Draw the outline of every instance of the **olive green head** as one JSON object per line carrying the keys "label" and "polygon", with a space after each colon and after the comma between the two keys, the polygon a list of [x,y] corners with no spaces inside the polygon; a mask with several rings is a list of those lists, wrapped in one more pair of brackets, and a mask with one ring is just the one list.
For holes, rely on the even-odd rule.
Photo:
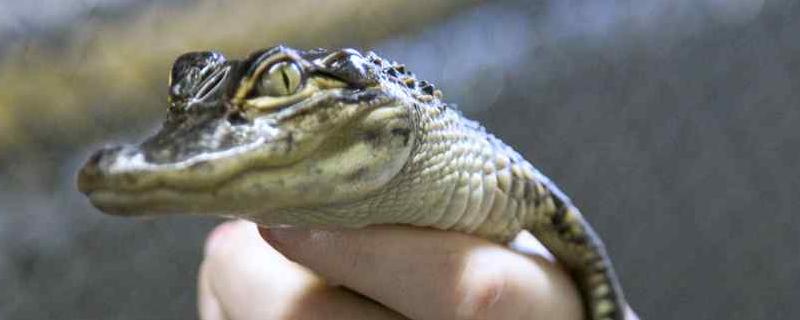
{"label": "olive green head", "polygon": [[402,67],[388,63],[372,53],[364,55],[352,49],[303,51],[279,46],[256,52],[244,60],[228,60],[217,52],[194,52],[180,56],[172,67],[166,120],[160,130],[139,145],[106,147],[93,154],[79,173],[78,185],[95,206],[108,213],[134,215],[160,213],[234,214],[241,212],[345,203],[363,197],[386,184],[402,169],[415,146],[416,132],[414,125],[420,100],[433,99],[432,87],[411,82]]}

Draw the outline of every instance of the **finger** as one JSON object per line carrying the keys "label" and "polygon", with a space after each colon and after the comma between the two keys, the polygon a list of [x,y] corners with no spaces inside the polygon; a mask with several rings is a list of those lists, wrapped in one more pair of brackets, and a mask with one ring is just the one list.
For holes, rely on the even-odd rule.
{"label": "finger", "polygon": [[457,233],[398,226],[380,226],[357,230],[262,229],[262,236],[287,257],[308,267],[324,277],[353,289],[411,318],[420,319],[488,318],[493,319],[582,319],[582,310],[578,294],[568,275],[552,261],[539,256],[526,256],[481,239]]}
{"label": "finger", "polygon": [[260,237],[254,224],[242,221],[226,222],[215,229],[208,238],[206,245],[206,254],[201,265],[198,283],[198,306],[201,318],[209,320],[270,319],[403,319],[400,315],[368,299],[364,298],[344,289],[327,286],[316,276],[305,268],[287,260],[263,241]]}

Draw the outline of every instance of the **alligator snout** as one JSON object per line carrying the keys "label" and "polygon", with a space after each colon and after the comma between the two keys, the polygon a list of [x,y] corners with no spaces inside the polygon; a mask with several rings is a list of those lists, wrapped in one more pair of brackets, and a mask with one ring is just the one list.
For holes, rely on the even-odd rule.
{"label": "alligator snout", "polygon": [[78,173],[77,185],[80,192],[86,194],[103,187],[108,184],[108,176],[111,170],[121,155],[134,151],[134,147],[122,146],[112,146],[110,147],[105,147],[93,153]]}

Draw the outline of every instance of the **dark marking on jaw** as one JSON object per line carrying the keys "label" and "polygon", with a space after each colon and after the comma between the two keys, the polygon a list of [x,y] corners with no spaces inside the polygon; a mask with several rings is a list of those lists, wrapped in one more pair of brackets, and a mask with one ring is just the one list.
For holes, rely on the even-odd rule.
{"label": "dark marking on jaw", "polygon": [[268,188],[265,184],[258,182],[252,185],[253,190],[257,190],[263,192],[268,192],[269,190],[269,186]]}
{"label": "dark marking on jaw", "polygon": [[294,139],[294,133],[291,131],[289,131],[285,139],[286,147],[286,152],[287,154],[291,152],[293,148],[295,140]]}
{"label": "dark marking on jaw", "polygon": [[368,130],[363,132],[363,140],[369,143],[374,144],[380,137],[380,133],[376,130]]}
{"label": "dark marking on jaw", "polygon": [[404,146],[407,146],[409,142],[411,130],[408,128],[395,128],[391,130],[391,134],[402,136],[403,138],[403,142]]}
{"label": "dark marking on jaw", "polygon": [[324,123],[328,122],[330,118],[330,114],[324,110],[320,110],[320,111],[316,113],[317,117],[317,121],[320,123]]}
{"label": "dark marking on jaw", "polygon": [[368,169],[365,167],[361,167],[345,178],[347,181],[351,182],[353,181],[364,180],[364,178],[368,173]]}

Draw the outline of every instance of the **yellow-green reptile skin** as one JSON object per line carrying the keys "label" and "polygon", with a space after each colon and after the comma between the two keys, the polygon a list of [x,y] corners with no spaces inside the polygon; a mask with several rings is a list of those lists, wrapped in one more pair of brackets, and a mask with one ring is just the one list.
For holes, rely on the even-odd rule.
{"label": "yellow-green reptile skin", "polygon": [[574,205],[555,185],[515,151],[443,101],[441,93],[400,66],[371,53],[363,54],[351,49],[302,51],[284,47],[276,47],[256,52],[245,60],[229,60],[214,52],[189,53],[177,59],[172,71],[168,116],[160,132],[139,145],[105,148],[93,155],[79,174],[78,185],[95,206],[108,213],[130,215],[186,213],[244,217],[263,225],[329,226],[358,227],[377,224],[404,224],[463,232],[500,242],[508,241],[524,229],[530,231],[566,266],[578,284],[589,320],[624,319],[625,301],[602,242]]}

